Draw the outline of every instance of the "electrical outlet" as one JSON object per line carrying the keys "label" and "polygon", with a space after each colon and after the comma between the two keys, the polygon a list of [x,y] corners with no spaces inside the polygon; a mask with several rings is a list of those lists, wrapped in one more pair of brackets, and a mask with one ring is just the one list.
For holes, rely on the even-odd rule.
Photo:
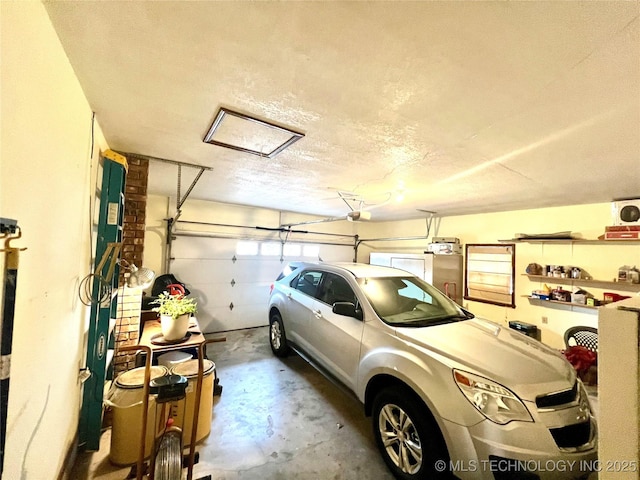
{"label": "electrical outlet", "polygon": [[542,316],[541,321],[542,319],[542,324],[548,324],[548,317],[544,316]]}

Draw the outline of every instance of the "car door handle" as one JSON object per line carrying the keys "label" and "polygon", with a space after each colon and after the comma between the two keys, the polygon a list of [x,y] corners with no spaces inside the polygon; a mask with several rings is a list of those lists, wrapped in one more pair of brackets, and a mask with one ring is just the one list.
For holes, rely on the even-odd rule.
{"label": "car door handle", "polygon": [[312,311],[314,315],[318,318],[321,318],[322,316],[322,314],[320,310],[318,309]]}
{"label": "car door handle", "polygon": [[290,291],[289,293],[286,294],[288,295],[286,295],[288,299],[291,299],[292,297],[292,295]]}

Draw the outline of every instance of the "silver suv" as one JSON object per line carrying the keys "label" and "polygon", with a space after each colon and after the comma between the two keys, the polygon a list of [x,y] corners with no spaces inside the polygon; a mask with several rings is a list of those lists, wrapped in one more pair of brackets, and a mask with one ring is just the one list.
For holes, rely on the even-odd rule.
{"label": "silver suv", "polygon": [[585,389],[571,366],[560,353],[519,332],[488,321],[476,318],[433,287],[408,272],[392,268],[359,264],[297,263],[286,269],[272,287],[269,306],[270,344],[275,355],[284,356],[293,348],[314,364],[349,388],[364,405],[365,413],[371,416],[376,442],[386,463],[398,479],[421,479],[442,478],[516,480],[586,478],[597,459],[596,425]]}

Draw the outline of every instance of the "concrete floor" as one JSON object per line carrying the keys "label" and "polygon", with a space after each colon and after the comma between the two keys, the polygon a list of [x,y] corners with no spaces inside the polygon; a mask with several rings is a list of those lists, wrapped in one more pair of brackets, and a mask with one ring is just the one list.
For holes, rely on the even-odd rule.
{"label": "concrete floor", "polygon": [[[194,468],[194,480],[209,474],[213,480],[299,480],[347,479],[370,480],[393,480],[374,444],[370,419],[364,416],[361,404],[325,378],[295,353],[282,360],[272,355],[268,342],[268,327],[252,329],[225,333],[227,342],[207,345],[207,356],[216,363],[217,374],[223,387],[222,394],[214,400],[211,434],[196,446],[201,460]],[[110,428],[101,436],[101,446],[98,452],[79,454],[71,479],[124,480],[131,468],[118,468],[109,463]]]}
{"label": "concrete floor", "polygon": [[[325,378],[295,353],[282,360],[272,355],[268,342],[268,327],[226,333],[227,342],[207,345],[207,356],[215,362],[218,377],[223,388],[221,396],[215,396],[211,434],[197,445],[201,460],[194,468],[193,480],[210,475],[212,480],[326,480],[331,479],[388,480],[392,478],[375,446],[369,418],[365,417],[360,403]],[[101,446],[98,452],[79,454],[70,479],[124,480],[131,469],[112,466],[108,459],[111,431],[106,429],[101,438]],[[598,398],[592,397],[596,408]],[[593,386],[589,393],[596,394]],[[595,473],[589,480],[597,479]]]}

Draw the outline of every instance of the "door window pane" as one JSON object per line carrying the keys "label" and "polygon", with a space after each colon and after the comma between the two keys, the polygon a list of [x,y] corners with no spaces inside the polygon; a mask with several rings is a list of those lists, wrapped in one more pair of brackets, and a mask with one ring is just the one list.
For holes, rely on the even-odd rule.
{"label": "door window pane", "polygon": [[492,244],[466,244],[465,299],[515,308],[514,284],[515,280],[515,244],[506,244],[502,245]]}
{"label": "door window pane", "polygon": [[304,293],[313,297],[316,297],[317,290],[322,274],[321,272],[313,271],[303,271],[294,281],[292,287]]}
{"label": "door window pane", "polygon": [[318,297],[319,300],[329,305],[333,305],[336,302],[348,302],[357,305],[357,298],[351,287],[343,277],[330,273],[326,273],[319,292]]}

